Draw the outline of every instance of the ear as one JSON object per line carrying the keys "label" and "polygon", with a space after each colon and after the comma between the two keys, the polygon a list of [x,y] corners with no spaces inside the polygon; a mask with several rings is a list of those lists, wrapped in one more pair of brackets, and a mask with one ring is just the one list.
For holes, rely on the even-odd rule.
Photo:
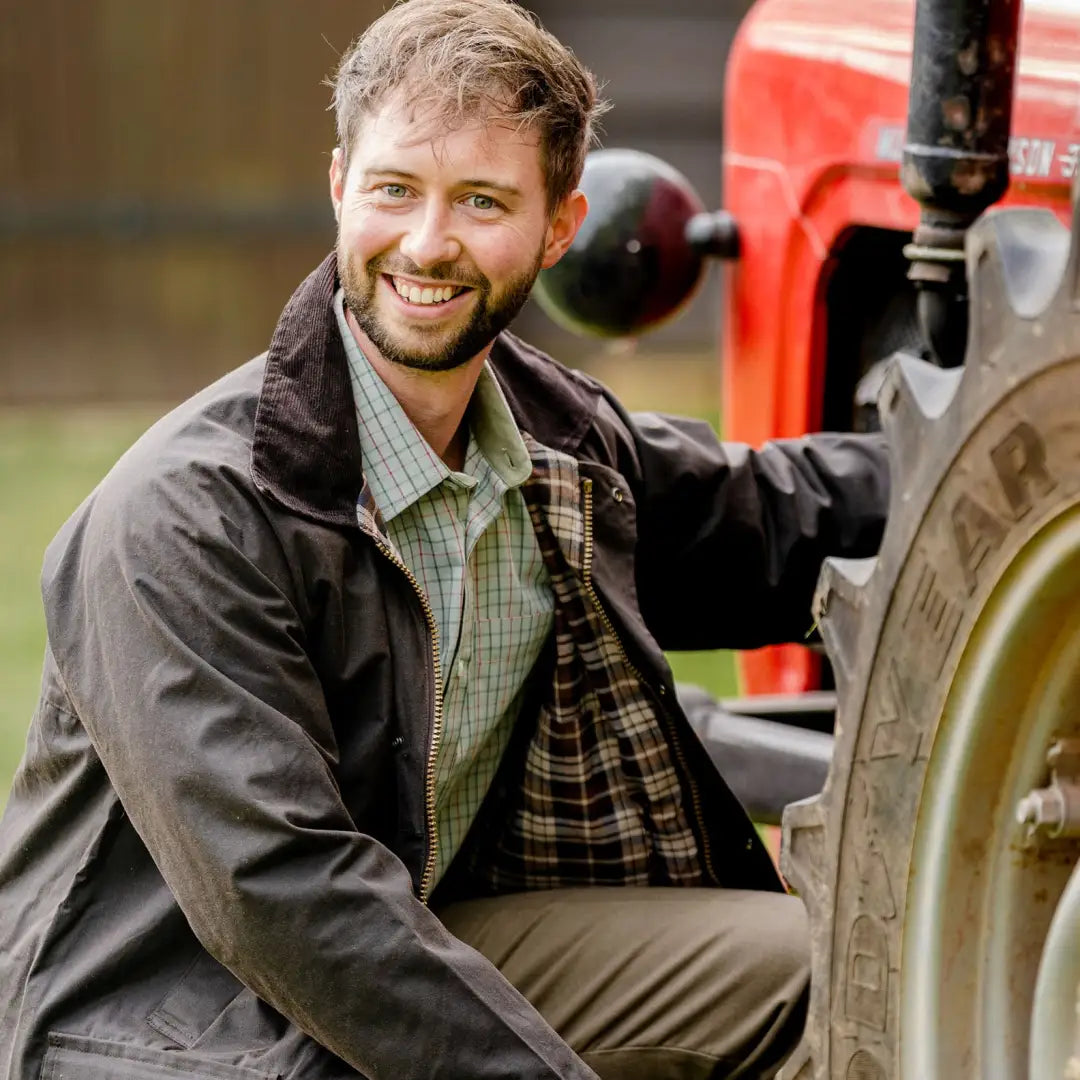
{"label": "ear", "polygon": [[570,246],[586,216],[588,208],[587,198],[581,190],[574,190],[559,204],[548,225],[541,267],[545,270],[558,262]]}
{"label": "ear", "polygon": [[333,150],[329,173],[330,189],[330,196],[336,221],[340,224],[340,215],[345,179],[344,156],[341,148],[337,147]]}

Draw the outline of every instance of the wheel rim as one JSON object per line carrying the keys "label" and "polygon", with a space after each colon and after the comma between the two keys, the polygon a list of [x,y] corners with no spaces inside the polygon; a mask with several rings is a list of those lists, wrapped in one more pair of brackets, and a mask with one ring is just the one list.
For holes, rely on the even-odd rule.
{"label": "wheel rim", "polygon": [[1080,865],[1073,870],[1056,910],[1047,936],[1040,963],[1031,1015],[1030,1066],[1029,1075],[1034,1080],[1052,1077],[1056,1080],[1075,1073],[1066,1074],[1065,1067],[1071,1051],[1076,1049],[1077,1005],[1077,989],[1080,982],[1080,950],[1076,947],[1080,937]]}
{"label": "wheel rim", "polygon": [[[1080,508],[1065,511],[1035,535],[1011,563],[980,612],[966,644],[946,701],[928,766],[914,841],[900,979],[901,1075],[907,1080],[957,1076],[1029,1077],[1029,1062],[1039,1062],[1030,1080],[1060,1079],[1073,1039],[1073,1024],[1037,1023],[1032,1039],[1032,1005],[1040,1016],[1074,1015],[1076,980],[1061,1001],[1072,967],[1049,962],[1036,1003],[1036,980],[1051,920],[1078,856],[1076,841],[1051,841],[1026,846],[1014,816],[1016,803],[1046,777],[1045,753],[1054,739],[1080,730]],[[1053,943],[1055,960],[1060,961],[1059,944]]]}

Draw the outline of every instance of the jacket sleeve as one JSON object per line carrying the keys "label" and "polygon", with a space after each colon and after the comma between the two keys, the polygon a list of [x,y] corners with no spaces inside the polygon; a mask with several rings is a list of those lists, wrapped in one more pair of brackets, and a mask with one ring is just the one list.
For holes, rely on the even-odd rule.
{"label": "jacket sleeve", "polygon": [[199,940],[253,992],[350,1065],[371,1078],[595,1078],[488,960],[452,937],[414,895],[408,870],[386,847],[356,830],[335,783],[334,733],[292,596],[288,565],[255,495],[215,476],[197,474],[125,484],[122,466],[50,547],[43,576],[50,640],[67,688],[125,810]]}
{"label": "jacket sleeve", "polygon": [[758,449],[719,441],[705,422],[653,414],[622,415],[627,436],[610,441],[625,468],[635,477],[638,518],[637,578],[642,612],[652,633],[664,649],[751,648],[773,643],[804,640],[812,628],[811,601],[821,565],[826,556],[864,557],[877,553],[889,500],[889,467],[885,441],[881,435],[823,434],[770,442]]}

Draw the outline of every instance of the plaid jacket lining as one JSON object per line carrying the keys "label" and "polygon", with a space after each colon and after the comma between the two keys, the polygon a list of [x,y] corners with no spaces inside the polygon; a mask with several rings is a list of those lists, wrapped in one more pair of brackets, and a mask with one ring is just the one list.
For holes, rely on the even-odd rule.
{"label": "plaid jacket lining", "polygon": [[471,855],[472,873],[495,892],[588,885],[700,885],[706,883],[698,841],[686,815],[688,797],[653,705],[585,589],[585,525],[575,459],[547,449],[525,436],[536,470],[523,489],[555,595],[555,669],[550,698],[539,710],[537,726],[526,751],[523,781],[500,816],[500,824]]}

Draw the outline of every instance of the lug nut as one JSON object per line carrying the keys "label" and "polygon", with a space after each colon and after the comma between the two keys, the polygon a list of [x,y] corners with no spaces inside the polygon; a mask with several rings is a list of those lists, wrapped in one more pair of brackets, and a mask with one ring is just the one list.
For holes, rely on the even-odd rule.
{"label": "lug nut", "polygon": [[1049,786],[1032,790],[1017,803],[1016,819],[1019,824],[1026,827],[1026,839],[1031,840],[1039,836],[1049,839],[1080,837],[1080,762],[1080,739],[1072,737],[1057,739],[1049,748],[1046,758],[1051,773]]}
{"label": "lug nut", "polygon": [[1028,826],[1029,833],[1033,833],[1037,830],[1044,829],[1053,834],[1060,830],[1064,822],[1065,810],[1064,801],[1059,790],[1055,788],[1043,788],[1034,790],[1019,801],[1016,810],[1016,819],[1019,824]]}

